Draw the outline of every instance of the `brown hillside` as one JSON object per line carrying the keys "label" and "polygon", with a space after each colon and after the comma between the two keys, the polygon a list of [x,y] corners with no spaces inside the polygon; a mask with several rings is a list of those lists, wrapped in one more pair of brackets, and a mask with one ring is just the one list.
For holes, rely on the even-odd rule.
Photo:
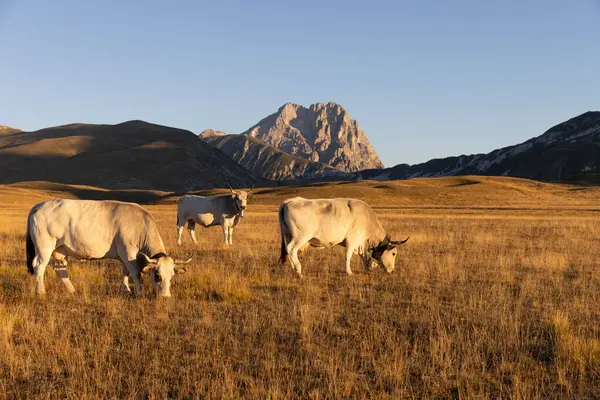
{"label": "brown hillside", "polygon": [[237,187],[244,187],[265,181],[258,178],[213,147],[197,139],[196,135],[188,131],[139,121],[131,121],[115,125],[96,125],[74,124],[55,127],[32,132],[23,132],[0,137],[0,183],[12,183],[26,181],[50,181],[71,184],[80,184],[113,189],[153,189],[175,191],[216,187],[226,187],[228,183]]}
{"label": "brown hillside", "polygon": [[0,136],[6,135],[10,135],[12,134],[22,132],[18,129],[16,129],[9,126],[6,126],[0,125]]}

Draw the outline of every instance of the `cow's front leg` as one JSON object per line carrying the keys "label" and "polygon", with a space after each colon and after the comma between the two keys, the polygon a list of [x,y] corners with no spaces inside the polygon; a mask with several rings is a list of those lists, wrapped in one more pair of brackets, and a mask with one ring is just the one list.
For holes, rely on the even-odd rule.
{"label": "cow's front leg", "polygon": [[129,286],[129,273],[128,269],[123,262],[122,269],[123,276],[122,278],[122,282],[120,288],[121,291],[125,293],[131,293],[131,290]]}
{"label": "cow's front leg", "polygon": [[[138,295],[142,293],[141,276],[141,270],[138,265],[136,258],[137,258],[137,250],[128,250],[127,252],[119,251],[119,255],[124,265],[127,270],[129,276],[134,281],[134,286],[135,294]],[[125,278],[124,276],[121,288],[125,283]]]}
{"label": "cow's front leg", "polygon": [[346,248],[345,263],[345,267],[347,275],[353,275],[353,273],[351,270],[351,263],[352,257],[354,250],[355,249],[349,246]]}
{"label": "cow's front leg", "polygon": [[233,227],[229,227],[228,230],[228,243],[229,245],[233,245],[232,239],[233,233],[234,228]]}
{"label": "cow's front leg", "polygon": [[225,244],[228,245],[229,243],[229,228],[227,222],[224,221],[222,225],[222,227],[224,239]]}

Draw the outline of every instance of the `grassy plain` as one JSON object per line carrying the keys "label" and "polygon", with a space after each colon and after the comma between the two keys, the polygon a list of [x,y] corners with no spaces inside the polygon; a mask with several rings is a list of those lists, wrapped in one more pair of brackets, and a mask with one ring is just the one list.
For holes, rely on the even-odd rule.
{"label": "grassy plain", "polygon": [[[165,197],[145,207],[156,217],[168,250],[177,258],[196,253],[187,275],[176,277],[172,300],[155,300],[149,294],[134,299],[119,292],[120,265],[115,261],[70,262],[69,271],[78,293],[70,297],[50,268],[47,273],[47,297],[35,298],[33,280],[25,271],[24,236],[26,214],[33,204],[55,196],[75,197],[77,193],[93,193],[58,185],[27,184],[0,187],[0,398],[516,398],[600,398],[600,274],[597,261],[600,257],[600,189],[550,184],[507,178],[464,177],[388,182],[368,182],[314,185],[309,187],[260,189],[251,201],[247,215],[235,232],[233,248],[224,246],[220,229],[198,230],[199,246],[194,247],[186,235],[183,248],[175,246],[175,197]],[[276,214],[277,206],[283,199],[297,195],[308,197],[358,197],[370,203],[395,238],[411,236],[399,255],[396,271],[390,275],[381,270],[366,273],[354,260],[352,278],[344,274],[342,249],[312,250],[301,257],[305,277],[298,281],[289,266],[278,265],[279,237]]]}

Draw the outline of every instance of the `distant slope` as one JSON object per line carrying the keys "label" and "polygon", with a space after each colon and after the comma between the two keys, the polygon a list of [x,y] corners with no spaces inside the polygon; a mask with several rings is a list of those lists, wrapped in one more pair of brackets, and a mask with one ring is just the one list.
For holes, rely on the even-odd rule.
{"label": "distant slope", "polygon": [[200,140],[192,132],[140,121],[130,121],[116,125],[96,125],[74,124],[44,129],[33,132],[23,132],[0,136],[0,183],[10,183],[26,181],[47,181],[71,184],[80,184],[112,189],[148,189],[176,191],[216,187],[224,187],[229,183],[236,187],[247,187],[265,181],[255,176],[221,152]]}
{"label": "distant slope", "polygon": [[0,136],[6,135],[10,135],[12,134],[21,132],[19,129],[13,128],[9,126],[0,125]]}
{"label": "distant slope", "polygon": [[350,119],[348,112],[340,105],[332,102],[326,104],[321,103],[313,104],[308,108],[292,103],[286,103],[275,113],[263,119],[242,134],[260,139],[267,144],[290,154],[316,162],[327,164],[338,170],[349,172],[362,170],[368,168],[379,168],[384,167],[382,163],[367,137],[355,120]]}
{"label": "distant slope", "polygon": [[255,174],[261,176],[266,179],[278,181],[286,181],[300,179],[308,179],[325,176],[340,176],[345,173],[336,170],[330,166],[322,163],[313,162],[306,159],[294,156],[277,149],[254,137],[243,135],[228,135],[210,130],[206,130],[199,135],[200,138],[228,155],[234,160]]}
{"label": "distant slope", "polygon": [[600,112],[587,112],[551,128],[543,134],[520,144],[495,150],[487,154],[465,155],[431,160],[425,163],[412,165],[400,164],[392,168],[361,171],[359,175],[364,179],[386,180],[457,175],[486,175],[509,176],[548,181],[573,180],[596,180],[600,173]]}
{"label": "distant slope", "polygon": [[422,178],[384,182],[371,181],[316,183],[304,186],[285,186],[256,190],[256,203],[276,206],[287,198],[298,196],[314,198],[352,197],[361,199],[374,206],[381,207],[400,207],[393,214],[400,214],[403,207],[450,207],[454,208],[485,207],[501,208],[508,207],[539,208],[543,207],[558,208],[581,207],[597,209],[600,188],[595,186],[585,187],[567,184],[544,183],[520,178],[476,176],[462,176],[458,177]]}

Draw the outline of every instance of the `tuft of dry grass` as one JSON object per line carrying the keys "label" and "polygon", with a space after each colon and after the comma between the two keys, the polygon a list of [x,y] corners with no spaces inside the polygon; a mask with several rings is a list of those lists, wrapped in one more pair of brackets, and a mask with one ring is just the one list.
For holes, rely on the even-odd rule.
{"label": "tuft of dry grass", "polygon": [[[279,242],[276,210],[278,201],[291,193],[317,197],[316,187],[260,190],[240,226],[235,230],[232,249],[223,244],[220,229],[198,229],[199,246],[193,246],[187,236],[181,249],[175,245],[175,206],[170,202],[147,206],[157,220],[168,250],[177,258],[195,255],[186,275],[175,278],[172,300],[155,299],[149,294],[134,299],[119,292],[120,265],[115,261],[71,262],[69,270],[78,293],[69,297],[50,268],[47,277],[47,298],[37,298],[24,261],[24,221],[31,204],[49,196],[28,188],[35,196],[22,202],[12,202],[15,189],[0,190],[0,203],[6,211],[0,217],[0,398],[377,398],[595,398],[600,394],[600,273],[597,268],[600,251],[596,208],[583,191],[570,191],[571,187],[516,180],[495,180],[464,184],[444,179],[427,181],[355,184],[356,197],[366,196],[394,237],[412,237],[402,249],[394,274],[362,271],[355,259],[352,278],[344,274],[342,249],[310,250],[301,257],[306,277],[297,280],[288,266],[277,265]],[[353,184],[321,186],[323,197],[352,194]],[[406,187],[419,192],[427,206],[416,206],[416,197]],[[520,202],[530,196],[539,203]],[[514,206],[506,207],[505,199],[512,198]]]}

